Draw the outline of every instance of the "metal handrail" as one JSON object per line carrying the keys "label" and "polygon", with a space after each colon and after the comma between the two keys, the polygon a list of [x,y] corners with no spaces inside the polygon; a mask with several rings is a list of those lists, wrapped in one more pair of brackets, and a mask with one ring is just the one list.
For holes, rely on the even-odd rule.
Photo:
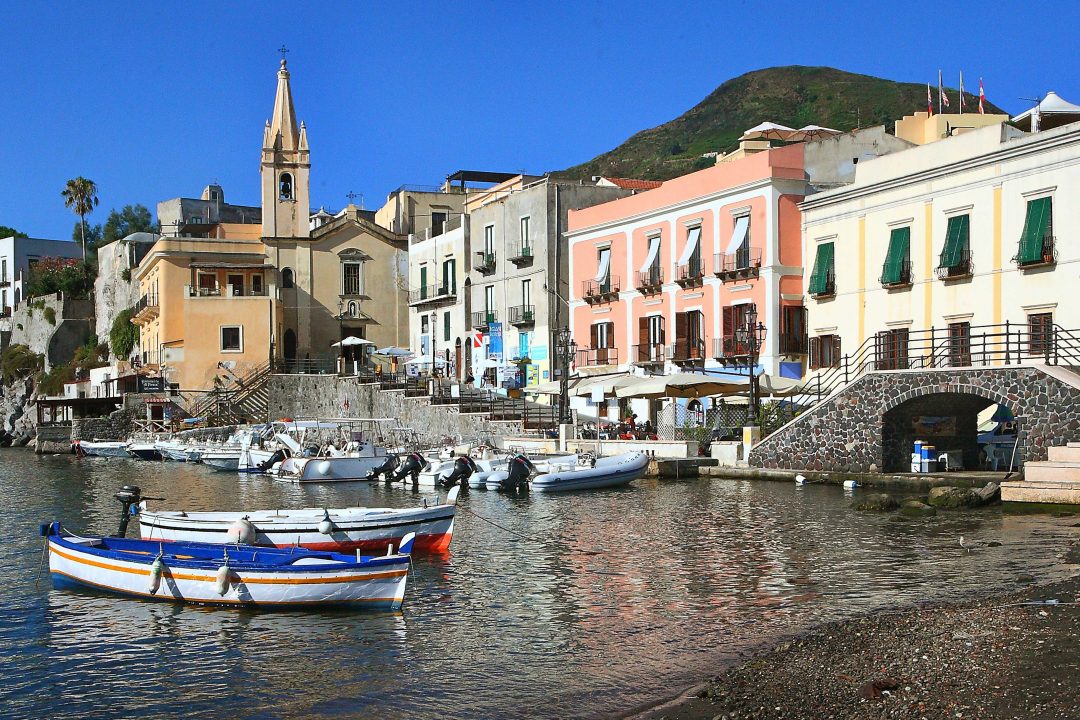
{"label": "metal handrail", "polygon": [[498,314],[496,310],[491,310],[472,312],[472,326],[475,328],[484,328],[489,326],[489,324],[498,321]]}
{"label": "metal handrail", "polygon": [[1021,269],[1040,267],[1055,264],[1057,260],[1056,236],[1047,235],[1043,237],[1043,244],[1041,256],[1038,260],[1027,262],[1021,262],[1019,259],[1019,247],[1017,254],[1011,260]]}
{"label": "metal handrail", "polygon": [[534,305],[519,305],[509,307],[509,321],[511,324],[518,325],[536,322],[535,321],[536,314]]}
{"label": "metal handrail", "polygon": [[611,276],[606,281],[586,280],[582,282],[582,298],[586,301],[607,299],[613,295],[617,295],[621,289],[621,284],[619,276]]}
{"label": "metal handrail", "polygon": [[425,302],[432,302],[449,299],[456,297],[456,286],[444,283],[439,285],[439,283],[420,287],[409,291],[409,303],[413,304]]}
{"label": "metal handrail", "polygon": [[578,348],[576,363],[579,366],[592,366],[614,364],[619,364],[619,352],[617,347],[608,347],[604,348]]}
{"label": "metal handrail", "polygon": [[885,288],[905,287],[911,285],[913,276],[912,271],[912,264],[911,260],[902,261],[899,279],[886,283],[885,276],[885,265],[882,269],[882,274],[879,278],[879,283]]}
{"label": "metal handrail", "polygon": [[714,256],[715,274],[727,274],[760,269],[762,262],[762,248],[741,248],[732,253],[718,253]]}
{"label": "metal handrail", "polygon": [[688,338],[675,341],[671,346],[671,357],[672,361],[677,363],[686,362],[693,362],[704,361],[706,354],[706,339],[700,338],[695,341]]}
{"label": "metal handrail", "polygon": [[634,346],[633,355],[637,364],[661,364],[665,362],[667,354],[665,344],[657,342],[651,343],[640,343]]}
{"label": "metal handrail", "polygon": [[664,282],[663,272],[660,267],[655,266],[647,270],[637,272],[637,276],[636,288],[642,292],[659,292]]}

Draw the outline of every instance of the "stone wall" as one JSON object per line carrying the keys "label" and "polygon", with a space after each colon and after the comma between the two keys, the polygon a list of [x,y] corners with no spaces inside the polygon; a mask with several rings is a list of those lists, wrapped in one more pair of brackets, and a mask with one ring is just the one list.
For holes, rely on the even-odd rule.
{"label": "stone wall", "polygon": [[[45,370],[71,361],[76,349],[83,345],[92,334],[93,300],[69,298],[60,293],[52,295],[36,297],[22,303],[12,315],[12,332],[9,343],[27,345],[32,351],[45,356]],[[46,317],[45,309],[51,309],[54,316],[54,322],[50,323]]]}
{"label": "stone wall", "polygon": [[[1034,366],[923,371],[870,372],[762,441],[750,454],[749,463],[752,467],[841,472],[880,472],[886,464],[895,465],[909,450],[902,445],[911,440],[898,425],[886,428],[888,422],[901,423],[923,400],[932,396],[961,396],[969,411],[978,403],[970,398],[982,398],[982,405],[998,403],[1010,408],[1016,420],[1019,437],[1016,454],[1018,462],[1047,460],[1047,448],[1080,439],[1080,381],[1066,380],[1067,370]],[[938,403],[935,407],[956,414],[964,410],[962,406]],[[887,428],[891,443],[882,440]]]}
{"label": "stone wall", "polygon": [[107,343],[114,320],[120,312],[135,305],[140,298],[138,281],[133,279],[124,280],[123,273],[129,268],[129,248],[125,241],[116,241],[98,249],[98,273],[95,283],[95,330],[100,342]]}
{"label": "stone wall", "polygon": [[16,439],[16,444],[24,444],[35,435],[36,413],[34,409],[34,387],[33,382],[29,377],[16,381],[8,386],[0,386],[0,432]]}
{"label": "stone wall", "polygon": [[480,416],[463,415],[448,407],[432,406],[425,398],[406,398],[403,392],[380,392],[376,386],[358,384],[356,380],[329,375],[272,375],[269,381],[269,416],[271,420],[286,417],[295,419],[306,418],[393,418],[397,427],[408,427],[417,433],[423,442],[437,443],[447,437],[469,440],[480,438],[492,433],[497,435],[509,430],[506,423],[490,423]]}

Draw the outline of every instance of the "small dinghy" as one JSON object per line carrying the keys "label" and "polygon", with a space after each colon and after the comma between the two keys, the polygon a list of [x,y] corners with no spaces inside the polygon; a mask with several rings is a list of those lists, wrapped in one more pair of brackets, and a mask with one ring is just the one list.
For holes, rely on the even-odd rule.
{"label": "small dinghy", "polygon": [[50,574],[55,588],[90,588],[132,597],[190,603],[268,607],[300,607],[345,605],[398,610],[402,606],[408,576],[412,538],[405,538],[397,553],[379,557],[356,556],[294,548],[285,549],[203,543],[146,541],[112,537],[81,537],[63,531],[57,522],[41,525],[41,532],[48,540]]}
{"label": "small dinghy", "polygon": [[530,480],[531,490],[547,492],[593,489],[626,485],[644,475],[648,467],[649,457],[646,453],[638,451],[600,458],[592,466],[565,466],[537,475]]}
{"label": "small dinghy", "polygon": [[252,545],[286,547],[298,545],[310,549],[343,552],[351,551],[382,552],[389,546],[396,547],[409,535],[415,536],[414,547],[416,552],[442,552],[448,549],[453,533],[459,488],[453,487],[448,493],[444,504],[412,508],[310,508],[290,510],[260,510],[248,512],[209,512],[149,511],[145,499],[136,499],[141,536],[144,540],[195,541],[219,543],[238,542]]}

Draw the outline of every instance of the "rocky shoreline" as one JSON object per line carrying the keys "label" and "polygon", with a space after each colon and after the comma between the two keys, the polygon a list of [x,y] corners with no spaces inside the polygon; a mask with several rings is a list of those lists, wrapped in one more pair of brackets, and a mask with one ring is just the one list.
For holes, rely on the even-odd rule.
{"label": "rocky shoreline", "polygon": [[[1080,668],[1080,575],[1067,580],[955,603],[929,605],[867,616],[822,626],[795,638],[772,643],[745,662],[727,669],[672,701],[631,716],[637,720],[845,719],[916,718],[1080,718],[1080,686],[1074,681]],[[1069,548],[1066,562],[1080,563],[1078,548]]]}

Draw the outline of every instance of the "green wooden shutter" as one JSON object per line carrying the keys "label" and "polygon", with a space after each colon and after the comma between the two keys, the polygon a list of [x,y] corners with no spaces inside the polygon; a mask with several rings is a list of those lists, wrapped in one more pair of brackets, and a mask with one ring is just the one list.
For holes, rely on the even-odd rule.
{"label": "green wooden shutter", "polygon": [[1021,265],[1042,262],[1043,256],[1044,240],[1048,233],[1051,209],[1051,197],[1036,198],[1028,202],[1025,223],[1016,260]]}
{"label": "green wooden shutter", "polygon": [[810,280],[809,289],[809,294],[823,294],[829,291],[828,281],[833,272],[833,263],[834,243],[828,242],[818,245],[814,266]]}
{"label": "green wooden shutter", "polygon": [[883,270],[882,281],[883,285],[897,284],[904,280],[904,270],[909,259],[910,241],[910,227],[895,228],[891,231],[889,245]]}
{"label": "green wooden shutter", "polygon": [[958,268],[968,256],[969,236],[969,216],[965,214],[951,217],[948,220],[945,245],[940,256],[940,266],[946,268]]}
{"label": "green wooden shutter", "polygon": [[420,299],[427,299],[427,266],[421,266],[420,271]]}

